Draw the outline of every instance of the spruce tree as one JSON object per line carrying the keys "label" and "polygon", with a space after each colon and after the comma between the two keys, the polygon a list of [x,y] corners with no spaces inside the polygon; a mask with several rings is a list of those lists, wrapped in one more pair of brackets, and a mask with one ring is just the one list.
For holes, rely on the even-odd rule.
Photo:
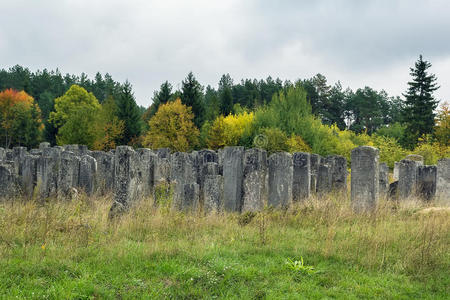
{"label": "spruce tree", "polygon": [[436,83],[436,76],[433,74],[429,74],[427,70],[432,66],[428,61],[424,61],[421,54],[415,63],[415,67],[410,69],[410,74],[412,77],[412,81],[408,82],[408,88],[405,94],[402,94],[405,98],[403,113],[403,120],[406,126],[405,136],[402,142],[404,146],[412,149],[416,146],[419,138],[424,135],[432,133],[435,121],[435,112],[438,102],[433,96],[433,92],[439,88]]}
{"label": "spruce tree", "polygon": [[228,74],[224,74],[221,78],[219,82],[219,90],[218,88],[220,103],[220,113],[225,116],[226,116],[233,112],[233,106],[234,102],[233,99],[232,90],[233,82],[230,75]]}
{"label": "spruce tree", "polygon": [[182,80],[182,89],[181,98],[182,104],[187,106],[192,107],[192,111],[194,114],[194,122],[197,127],[200,128],[203,122],[204,118],[204,114],[203,93],[203,88],[194,76],[191,71],[183,82]]}
{"label": "spruce tree", "polygon": [[137,137],[141,134],[142,126],[141,114],[138,105],[137,106],[132,90],[132,86],[127,80],[122,87],[121,92],[119,96],[117,101],[118,111],[118,118],[124,121],[124,129],[123,136],[120,142],[123,146],[129,144],[132,139]]}

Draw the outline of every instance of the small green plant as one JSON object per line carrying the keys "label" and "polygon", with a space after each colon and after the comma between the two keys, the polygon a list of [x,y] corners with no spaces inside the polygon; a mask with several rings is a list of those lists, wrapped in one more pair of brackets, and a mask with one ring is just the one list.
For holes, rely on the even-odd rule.
{"label": "small green plant", "polygon": [[300,273],[305,275],[309,275],[313,274],[317,272],[313,266],[309,266],[304,264],[304,262],[303,257],[300,257],[300,260],[292,260],[288,258],[286,261],[286,265],[289,266],[287,267],[296,273]]}

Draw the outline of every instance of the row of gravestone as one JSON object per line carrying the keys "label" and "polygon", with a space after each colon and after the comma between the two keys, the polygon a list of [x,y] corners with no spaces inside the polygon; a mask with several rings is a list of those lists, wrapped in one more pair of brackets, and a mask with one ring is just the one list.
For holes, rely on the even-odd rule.
{"label": "row of gravestone", "polygon": [[28,153],[26,147],[16,147],[9,149],[0,148],[0,187],[1,197],[10,197],[21,195],[27,198],[36,197],[45,198],[49,197],[68,198],[81,189],[90,195],[97,191],[101,192],[112,191],[114,172],[114,154],[100,151],[89,151],[85,145],[67,145],[63,147],[52,147],[47,143],[41,143],[39,149],[32,149]]}
{"label": "row of gravestone", "polygon": [[369,211],[375,208],[379,199],[383,197],[389,197],[395,199],[421,198],[427,200],[435,198],[437,202],[446,205],[450,205],[450,158],[441,159],[436,166],[423,165],[423,157],[416,155],[410,155],[401,161],[395,164],[394,173],[394,182],[389,185],[389,169],[385,163],[379,164],[379,150],[373,147],[365,146],[352,149],[351,158],[351,198],[354,209],[358,211]]}
{"label": "row of gravestone", "polygon": [[[292,154],[281,152],[268,156],[266,151],[255,148],[246,150],[242,147],[226,147],[218,151],[204,150],[187,153],[178,152],[173,154],[166,148],[156,150],[144,149],[134,150],[127,146],[120,146],[109,152],[89,151],[86,146],[68,145],[61,147],[50,147],[48,143],[42,143],[38,149],[27,150],[22,147],[16,147],[11,150],[0,149],[0,193],[4,198],[20,192],[27,197],[38,196],[67,198],[80,189],[88,194],[113,192],[115,201],[111,211],[124,210],[141,198],[153,195],[158,202],[155,192],[159,186],[170,186],[172,190],[173,206],[180,210],[202,209],[206,211],[258,211],[266,204],[275,207],[284,207],[307,198],[313,193],[324,194],[334,190],[347,191],[347,162],[343,156],[320,157],[319,155],[299,152]],[[397,195],[403,198],[418,194],[431,198],[435,194],[440,198],[449,198],[449,159],[439,161],[438,166],[426,166],[408,158],[397,164],[399,181],[389,185],[387,164],[379,164],[378,150],[371,147],[360,147],[352,150],[352,202],[356,209],[373,208],[380,196]]]}

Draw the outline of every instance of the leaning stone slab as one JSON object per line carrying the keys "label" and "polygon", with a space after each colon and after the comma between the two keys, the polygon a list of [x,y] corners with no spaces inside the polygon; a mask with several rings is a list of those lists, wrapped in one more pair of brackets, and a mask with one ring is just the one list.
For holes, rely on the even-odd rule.
{"label": "leaning stone slab", "polygon": [[311,191],[311,176],[310,153],[298,152],[293,154],[293,201],[297,202],[301,201],[310,197]]}
{"label": "leaning stone slab", "polygon": [[264,205],[267,201],[266,175],[267,173],[267,153],[264,149],[253,148],[245,151],[244,156],[243,202],[242,210],[243,212],[250,211],[259,211],[263,209]]}
{"label": "leaning stone slab", "polygon": [[208,175],[205,177],[204,184],[203,196],[204,200],[204,209],[205,213],[217,213],[222,211],[223,207],[223,176],[219,175]]}
{"label": "leaning stone slab", "polygon": [[293,173],[293,166],[292,155],[288,153],[282,152],[271,154],[268,160],[268,172],[269,176],[268,181],[268,205],[274,207],[283,208],[287,208],[292,202],[292,195]]}
{"label": "leaning stone slab", "polygon": [[351,201],[354,211],[359,212],[364,212],[373,211],[376,207],[379,195],[379,151],[377,148],[366,146],[362,146],[352,150],[351,155]]}
{"label": "leaning stone slab", "polygon": [[317,181],[321,157],[317,154],[310,154],[310,167],[311,175],[310,182],[311,184],[310,189],[311,193],[316,193],[317,191]]}
{"label": "leaning stone slab", "polygon": [[389,168],[387,164],[385,163],[380,163],[379,166],[379,192],[380,196],[384,197],[388,194],[389,188]]}
{"label": "leaning stone slab", "polygon": [[417,174],[418,164],[416,161],[408,160],[402,160],[399,164],[399,169],[398,192],[398,198],[403,199],[408,198],[415,195],[416,193]]}
{"label": "leaning stone slab", "polygon": [[86,192],[87,195],[92,195],[95,190],[95,181],[97,169],[97,164],[96,160],[92,156],[86,155],[82,155],[80,159],[79,178],[79,187]]}
{"label": "leaning stone slab", "polygon": [[431,200],[435,196],[436,190],[436,186],[437,166],[432,166],[427,165],[423,166],[418,166],[417,173],[417,193],[419,197],[425,200]]}
{"label": "leaning stone slab", "polygon": [[224,210],[230,212],[240,212],[242,207],[243,183],[244,159],[244,148],[236,146],[234,147],[225,147],[222,151],[223,172],[224,182]]}
{"label": "leaning stone slab", "polygon": [[347,189],[347,161],[345,157],[338,155],[331,155],[326,158],[326,163],[330,166],[331,170],[331,179],[332,189],[335,190],[342,190],[346,191]]}
{"label": "leaning stone slab", "polygon": [[445,205],[450,206],[450,158],[439,159],[437,165],[436,198],[438,203]]}

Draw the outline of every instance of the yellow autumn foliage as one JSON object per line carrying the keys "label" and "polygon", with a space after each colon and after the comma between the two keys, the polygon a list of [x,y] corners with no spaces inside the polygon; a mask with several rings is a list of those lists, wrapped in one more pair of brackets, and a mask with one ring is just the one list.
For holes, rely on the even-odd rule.
{"label": "yellow autumn foliage", "polygon": [[182,104],[179,98],[175,100],[175,101],[160,105],[158,110],[154,116],[149,121],[149,129],[144,138],[143,145],[152,149],[167,147],[175,151],[185,152],[194,149],[198,143],[199,131],[193,122],[194,115],[190,107]]}

